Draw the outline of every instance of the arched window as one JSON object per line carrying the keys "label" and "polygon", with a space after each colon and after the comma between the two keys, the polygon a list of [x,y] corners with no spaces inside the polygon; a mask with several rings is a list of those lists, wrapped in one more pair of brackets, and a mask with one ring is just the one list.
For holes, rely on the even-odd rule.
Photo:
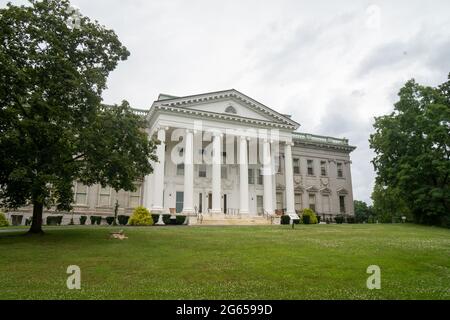
{"label": "arched window", "polygon": [[232,106],[228,106],[225,110],[226,113],[237,114],[237,113],[236,109]]}

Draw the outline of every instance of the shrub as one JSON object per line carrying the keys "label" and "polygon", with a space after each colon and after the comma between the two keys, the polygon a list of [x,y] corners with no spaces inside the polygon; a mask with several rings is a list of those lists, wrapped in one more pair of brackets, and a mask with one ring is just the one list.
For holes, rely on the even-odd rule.
{"label": "shrub", "polygon": [[321,216],[317,215],[316,214],[317,220],[319,222],[316,222],[320,224],[321,220]]}
{"label": "shrub", "polygon": [[336,215],[334,219],[336,220],[334,221],[338,224],[342,224],[343,223],[345,218],[344,217],[343,215]]}
{"label": "shrub", "polygon": [[302,219],[304,224],[317,224],[318,222],[318,220],[316,214],[311,209],[307,208],[305,210],[304,208],[302,215]]}
{"label": "shrub", "polygon": [[182,225],[184,224],[186,220],[186,216],[178,215],[176,217],[176,225]]}
{"label": "shrub", "polygon": [[167,214],[163,214],[163,221],[165,225],[171,225],[176,223],[173,221],[171,221],[176,219],[171,219],[171,216],[173,215]]}
{"label": "shrub", "polygon": [[27,226],[31,225],[32,221],[32,218],[27,218],[25,221],[25,225]]}
{"label": "shrub", "polygon": [[52,226],[54,226],[61,225],[62,219],[64,217],[60,216],[48,216],[46,219],[46,224]]}
{"label": "shrub", "polygon": [[133,213],[128,222],[129,225],[136,226],[149,226],[153,225],[153,220],[151,215],[149,211],[144,207],[140,206],[140,207],[135,208]]}
{"label": "shrub", "polygon": [[347,223],[350,224],[355,224],[356,222],[356,218],[353,216],[348,216],[347,219]]}
{"label": "shrub", "polygon": [[87,218],[87,216],[80,216],[79,221],[80,221],[80,225],[85,225]]}
{"label": "shrub", "polygon": [[94,224],[100,225],[101,223],[102,217],[100,216],[90,216],[91,225],[96,225]]}
{"label": "shrub", "polygon": [[107,218],[106,216],[106,222],[109,224],[107,225],[112,225],[112,224],[114,221],[114,217],[112,216],[108,216]]}
{"label": "shrub", "polygon": [[152,218],[152,219],[155,225],[159,220],[159,214],[151,214]]}
{"label": "shrub", "polygon": [[7,219],[6,218],[5,214],[2,212],[0,212],[0,227],[5,227],[9,226],[9,223]]}
{"label": "shrub", "polygon": [[130,217],[125,215],[119,215],[118,217],[118,221],[120,225],[127,225]]}
{"label": "shrub", "polygon": [[284,215],[282,216],[281,217],[281,222],[279,222],[283,225],[287,225],[290,224],[290,217],[288,215]]}

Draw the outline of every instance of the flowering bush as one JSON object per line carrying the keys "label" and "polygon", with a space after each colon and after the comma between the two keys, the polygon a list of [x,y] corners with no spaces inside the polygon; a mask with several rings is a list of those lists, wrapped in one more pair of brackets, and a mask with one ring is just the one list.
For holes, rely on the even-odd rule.
{"label": "flowering bush", "polygon": [[151,215],[149,211],[144,207],[140,206],[140,207],[135,208],[133,213],[128,222],[129,225],[134,226],[149,226],[153,225],[153,220]]}

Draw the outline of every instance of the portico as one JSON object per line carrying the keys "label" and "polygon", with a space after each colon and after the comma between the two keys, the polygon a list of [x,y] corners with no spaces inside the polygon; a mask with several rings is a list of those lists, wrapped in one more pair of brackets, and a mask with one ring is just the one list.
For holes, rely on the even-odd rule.
{"label": "portico", "polygon": [[[143,189],[143,203],[152,213],[194,216],[201,214],[220,218],[233,216],[238,217],[264,217],[286,214],[296,214],[299,209],[299,202],[295,199],[303,199],[306,194],[298,194],[298,190],[306,190],[309,185],[299,186],[299,172],[294,172],[294,162],[293,149],[298,136],[295,131],[300,126],[288,116],[280,114],[233,89],[225,91],[185,97],[177,97],[161,95],[153,104],[147,116],[149,138],[160,141],[156,151],[159,161],[153,163],[154,173],[144,178]],[[301,184],[310,183],[307,179],[301,179]],[[307,201],[301,200],[301,206],[307,206]]]}

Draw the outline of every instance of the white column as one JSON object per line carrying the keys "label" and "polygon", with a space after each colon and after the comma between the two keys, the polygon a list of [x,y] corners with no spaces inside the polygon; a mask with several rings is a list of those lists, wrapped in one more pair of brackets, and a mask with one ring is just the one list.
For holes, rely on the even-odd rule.
{"label": "white column", "polygon": [[185,144],[184,151],[184,191],[183,214],[190,215],[194,213],[193,200],[193,176],[194,178],[193,169],[194,166],[193,161],[193,130],[186,130]]}
{"label": "white column", "polygon": [[[152,199],[153,193],[152,186],[153,180],[154,182],[153,174],[151,174],[144,177],[143,190],[143,198],[142,205],[150,211],[152,210]],[[154,163],[152,162],[151,164],[154,169]]]}
{"label": "white column", "polygon": [[295,200],[294,189],[293,170],[292,149],[292,145],[290,142],[286,144],[284,149],[285,165],[285,175],[286,183],[285,181],[286,202],[286,206],[287,214],[295,214]]}
{"label": "white column", "polygon": [[248,174],[248,160],[247,141],[247,137],[240,137],[240,152],[239,156],[240,162],[239,161],[240,167],[240,211],[239,209],[240,214],[249,214],[249,197]]}
{"label": "white column", "polygon": [[153,185],[153,206],[151,211],[157,213],[162,213],[163,209],[163,202],[164,180],[165,154],[165,137],[166,133],[165,129],[158,129],[157,137],[160,143],[157,147],[156,154],[158,158],[158,162],[154,162]]}
{"label": "white column", "polygon": [[212,171],[212,208],[211,213],[218,214],[222,213],[221,206],[221,161],[222,157],[221,146],[222,142],[221,135],[218,133],[214,134],[213,141],[213,148]]}
{"label": "white column", "polygon": [[274,213],[273,204],[273,192],[272,179],[273,173],[271,153],[270,147],[270,143],[268,140],[264,140],[263,145],[263,171],[264,193],[264,209],[267,213],[272,214]]}

